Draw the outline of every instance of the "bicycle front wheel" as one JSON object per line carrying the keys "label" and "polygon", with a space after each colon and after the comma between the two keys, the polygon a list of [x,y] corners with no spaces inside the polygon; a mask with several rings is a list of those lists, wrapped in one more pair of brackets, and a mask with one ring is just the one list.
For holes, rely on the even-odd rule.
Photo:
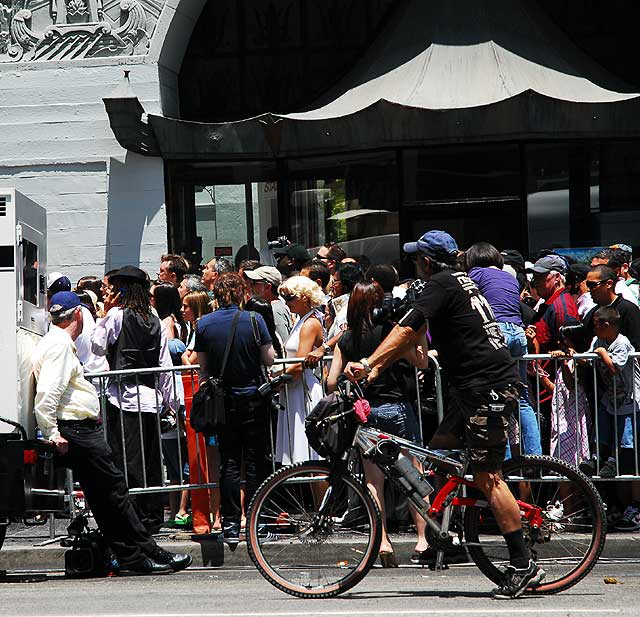
{"label": "bicycle front wheel", "polygon": [[[533,593],[548,594],[560,592],[574,585],[587,575],[595,564],[603,548],[606,534],[606,516],[602,500],[590,480],[574,467],[561,460],[546,456],[527,456],[505,462],[503,469],[504,479],[515,498],[541,510],[542,525],[535,527],[523,515],[522,520],[525,538],[533,556],[546,573],[545,581],[538,587],[528,590]],[[465,539],[471,557],[482,572],[496,584],[501,584],[503,567],[509,563],[509,555],[506,545],[491,511],[488,507],[467,507],[465,513]]]}
{"label": "bicycle front wheel", "polygon": [[296,597],[325,598],[335,596],[349,589],[362,580],[372,566],[378,554],[381,538],[381,520],[379,511],[366,487],[351,474],[346,473],[330,479],[330,464],[323,462],[308,462],[281,469],[268,478],[253,496],[247,520],[247,542],[249,555],[260,572],[273,586]]}

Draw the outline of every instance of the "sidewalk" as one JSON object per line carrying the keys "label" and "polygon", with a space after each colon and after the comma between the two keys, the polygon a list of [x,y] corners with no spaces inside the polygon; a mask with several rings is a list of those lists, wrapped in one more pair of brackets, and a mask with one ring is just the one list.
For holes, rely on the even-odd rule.
{"label": "sidewalk", "polygon": [[[9,528],[6,541],[0,553],[0,570],[19,570],[62,569],[64,565],[64,554],[67,549],[60,546],[59,541],[65,534],[68,521],[56,521],[56,542],[42,546],[37,545],[49,539],[49,526],[17,529],[16,525]],[[193,557],[194,566],[200,566],[233,568],[253,566],[246,549],[246,543],[241,542],[233,553],[222,540],[219,533],[208,536],[194,536],[187,532],[166,531],[155,537],[161,546],[169,551],[188,553]],[[613,532],[608,535],[602,557],[610,559],[640,558],[640,532],[630,533]],[[412,534],[396,535],[392,533],[391,538],[400,564],[409,565],[416,537]],[[342,557],[339,544],[333,544],[331,548],[335,551],[337,561]],[[549,556],[548,549],[553,543],[543,546],[545,556]],[[349,541],[349,547],[353,548],[353,542]]]}

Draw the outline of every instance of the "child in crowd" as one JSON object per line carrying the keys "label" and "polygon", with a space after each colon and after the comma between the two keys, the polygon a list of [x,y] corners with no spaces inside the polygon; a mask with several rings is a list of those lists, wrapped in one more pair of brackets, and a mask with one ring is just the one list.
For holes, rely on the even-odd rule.
{"label": "child in crowd", "polygon": [[590,458],[589,445],[589,437],[591,426],[588,400],[580,378],[580,370],[571,356],[577,353],[585,353],[590,345],[586,329],[581,323],[562,326],[559,330],[562,340],[562,349],[550,352],[553,358],[569,358],[557,364],[556,377],[552,383],[553,391],[551,421],[551,438],[550,449],[551,455],[576,465]]}
{"label": "child in crowd", "polygon": [[[606,306],[600,308],[595,312],[593,321],[595,335],[590,350],[598,355],[600,360],[597,365],[604,387],[598,402],[597,418],[598,434],[601,450],[608,450],[608,457],[600,469],[600,477],[611,478],[621,473],[635,472],[634,428],[640,395],[640,370],[637,362],[629,355],[635,351],[628,338],[619,333],[620,315],[615,308]],[[631,503],[615,526],[617,530],[632,531],[640,529],[640,486],[638,482],[631,482]]]}

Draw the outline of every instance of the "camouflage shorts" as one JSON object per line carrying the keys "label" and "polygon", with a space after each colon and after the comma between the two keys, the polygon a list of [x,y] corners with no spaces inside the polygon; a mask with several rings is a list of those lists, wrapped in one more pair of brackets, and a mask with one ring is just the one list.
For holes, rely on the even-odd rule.
{"label": "camouflage shorts", "polygon": [[452,391],[451,407],[434,435],[434,443],[446,440],[447,436],[454,436],[462,439],[468,451],[472,471],[497,471],[501,469],[506,452],[508,419],[517,411],[519,402],[519,389],[514,385],[502,388],[479,391]]}

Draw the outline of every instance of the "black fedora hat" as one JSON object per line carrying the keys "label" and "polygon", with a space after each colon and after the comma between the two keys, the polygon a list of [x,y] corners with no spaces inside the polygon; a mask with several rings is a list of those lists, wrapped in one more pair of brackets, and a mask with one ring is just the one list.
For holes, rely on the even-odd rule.
{"label": "black fedora hat", "polygon": [[109,277],[110,279],[121,278],[132,280],[143,283],[148,283],[149,280],[145,272],[139,268],[131,265],[126,265],[118,270]]}

